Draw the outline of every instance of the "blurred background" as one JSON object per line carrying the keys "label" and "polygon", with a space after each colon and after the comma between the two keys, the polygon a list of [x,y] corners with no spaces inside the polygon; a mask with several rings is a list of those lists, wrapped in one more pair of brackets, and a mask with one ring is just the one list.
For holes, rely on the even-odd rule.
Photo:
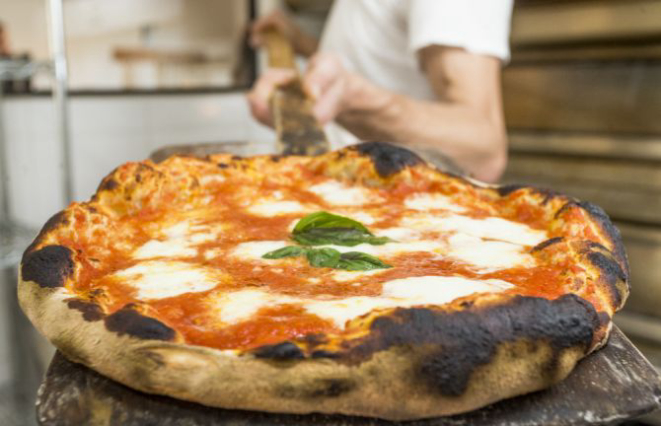
{"label": "blurred background", "polygon": [[[16,265],[25,246],[45,220],[71,200],[89,199],[102,177],[122,162],[143,159],[164,146],[227,143],[240,154],[273,152],[275,135],[252,119],[243,96],[265,64],[264,59],[246,46],[246,26],[251,19],[284,4],[306,30],[319,34],[332,0],[63,0],[0,0],[0,323],[0,425],[33,424],[35,392],[52,354],[52,348],[37,335],[21,314],[15,300]],[[617,315],[616,322],[657,368],[661,370],[661,0],[515,0],[511,41],[512,58],[503,75],[504,98],[510,145],[510,160],[504,180],[548,187],[597,203],[606,209],[622,232],[631,262],[633,290],[625,311]],[[648,416],[643,421],[661,425],[661,416]]]}

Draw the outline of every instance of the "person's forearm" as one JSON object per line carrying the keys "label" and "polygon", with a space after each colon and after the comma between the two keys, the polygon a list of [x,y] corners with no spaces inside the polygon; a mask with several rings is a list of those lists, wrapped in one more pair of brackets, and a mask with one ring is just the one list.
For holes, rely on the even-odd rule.
{"label": "person's forearm", "polygon": [[439,152],[452,159],[460,167],[480,179],[488,181],[496,181],[502,172],[506,161],[506,140],[501,117],[494,117],[459,103],[449,103],[415,100],[378,87],[353,74],[349,79],[349,95],[337,121],[361,139],[389,141],[415,148]]}

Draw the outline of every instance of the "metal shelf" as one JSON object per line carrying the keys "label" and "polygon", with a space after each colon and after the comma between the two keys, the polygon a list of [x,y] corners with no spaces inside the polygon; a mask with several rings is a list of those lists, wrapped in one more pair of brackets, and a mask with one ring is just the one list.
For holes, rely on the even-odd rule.
{"label": "metal shelf", "polygon": [[34,75],[42,71],[46,71],[52,74],[53,72],[53,64],[48,61],[35,61],[16,59],[0,59],[0,81],[25,79]]}
{"label": "metal shelf", "polygon": [[23,252],[34,237],[35,231],[13,225],[5,224],[0,224],[0,270],[7,269],[13,267],[19,263]]}

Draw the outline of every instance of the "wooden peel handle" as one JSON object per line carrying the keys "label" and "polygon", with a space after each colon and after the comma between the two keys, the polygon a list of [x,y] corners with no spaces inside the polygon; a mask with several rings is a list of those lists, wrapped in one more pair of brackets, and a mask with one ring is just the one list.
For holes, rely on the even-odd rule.
{"label": "wooden peel handle", "polygon": [[295,55],[293,47],[289,40],[280,32],[276,30],[267,30],[263,35],[268,55],[269,66],[275,68],[280,68],[297,69],[295,59]]}

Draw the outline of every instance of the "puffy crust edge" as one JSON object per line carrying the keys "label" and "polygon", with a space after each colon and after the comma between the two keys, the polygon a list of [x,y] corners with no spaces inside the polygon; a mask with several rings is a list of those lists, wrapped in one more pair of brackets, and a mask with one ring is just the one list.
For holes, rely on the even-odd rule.
{"label": "puffy crust edge", "polygon": [[[276,358],[241,355],[168,341],[157,336],[109,331],[107,316],[92,304],[71,297],[64,288],[42,287],[21,277],[19,283],[19,302],[31,321],[71,360],[84,364],[117,381],[144,392],[167,395],[211,406],[262,411],[300,413],[321,412],[376,417],[392,420],[407,420],[460,413],[484,406],[501,399],[548,387],[566,377],[590,346],[594,329],[599,327],[597,316],[590,304],[575,296],[566,296],[555,301],[518,296],[511,298],[486,297],[463,311],[439,311],[427,309],[400,309],[372,324],[372,334],[338,358]],[[531,321],[530,315],[539,315],[544,319],[540,322]],[[404,400],[401,395],[416,395]],[[374,352],[371,346],[381,346]]]}

